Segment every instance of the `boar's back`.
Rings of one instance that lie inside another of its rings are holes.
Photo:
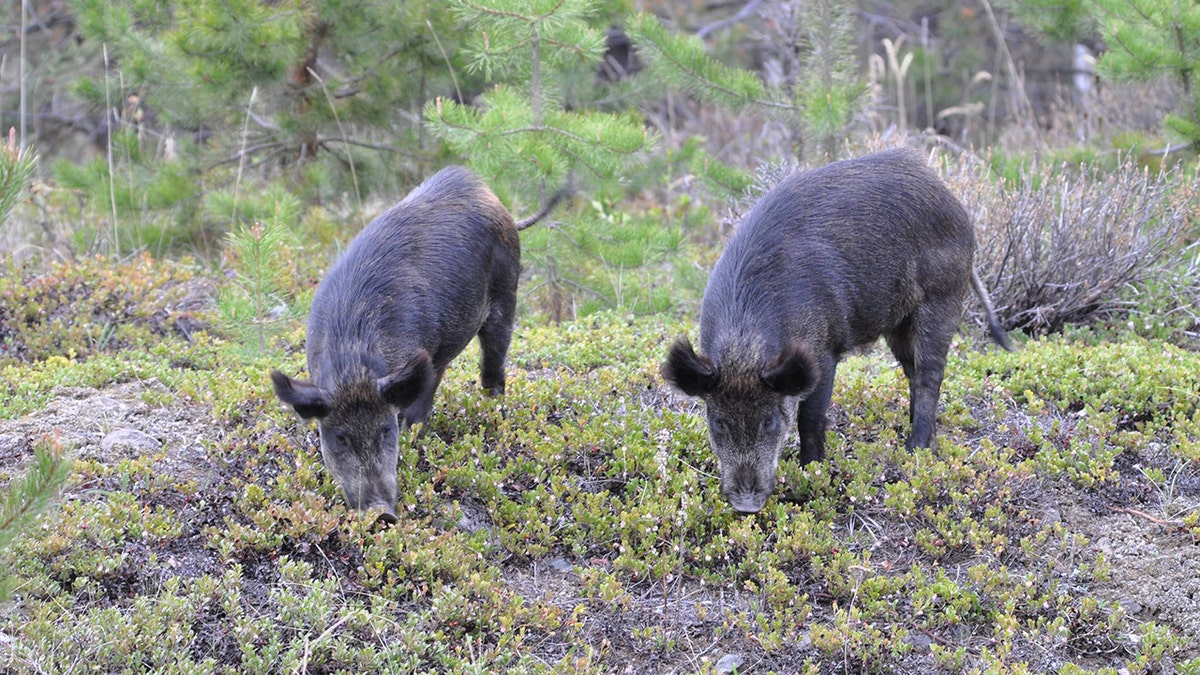
[[[720,345],[702,343],[744,332],[748,326],[775,325],[783,320],[782,334],[802,337],[835,353],[875,340],[912,312],[925,297],[964,292],[969,279],[975,243],[969,215],[917,152],[909,150],[892,150],[790,175],[760,199],[740,224],[711,274],[701,310],[702,351],[714,353]],[[809,335],[815,325],[824,335]]]
[[[463,167],[448,167],[429,178],[404,199],[377,217],[354,239],[319,286],[310,312],[307,345],[310,369],[317,381],[357,375],[336,373],[339,363],[354,363],[343,352],[351,350],[382,355],[392,368],[419,347],[430,353],[435,368],[441,370],[469,343],[487,315],[489,294],[503,276],[514,283],[519,267],[519,240],[511,216],[495,195],[472,173]]]

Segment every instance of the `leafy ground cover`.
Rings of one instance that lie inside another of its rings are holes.
[[[870,349],[840,366],[825,462],[804,469],[785,459],[779,490],[760,514],[741,518],[722,502],[697,402],[666,389],[656,370],[670,339],[693,328],[690,319],[603,314],[556,326],[522,325],[515,334],[506,396],[488,399],[478,388],[474,346],[456,361],[441,388],[428,429],[401,440],[401,522],[385,530],[347,509],[315,450],[316,433],[272,398],[267,369],[301,370],[303,326],[295,320],[280,338],[281,357],[254,357],[204,328],[190,308],[207,286],[179,268],[141,274],[123,273],[161,308],[111,309],[107,340],[70,328],[97,315],[88,292],[46,314],[33,311],[88,280],[106,289],[104,275],[84,264],[39,280],[5,278],[6,308],[20,300],[32,312],[4,319],[11,345],[45,321],[59,321],[61,339],[91,346],[68,356],[4,355],[0,385],[0,472],[17,476],[47,435],[73,450],[77,460],[60,509],[3,555],[16,580],[13,599],[0,613],[0,663],[9,672],[433,672],[622,673],[913,672],[1200,672],[1200,355],[1158,341],[1079,334],[1028,341],[1011,355],[964,334],[951,352],[936,450],[905,451],[907,396],[904,378],[884,349]]]

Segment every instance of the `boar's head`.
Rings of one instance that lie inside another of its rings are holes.
[[[733,508],[741,513],[753,513],[760,510],[774,490],[779,459],[789,431],[796,424],[797,404],[811,392],[819,379],[819,369],[809,350],[798,344],[788,345],[768,360],[758,357],[755,350],[726,350],[726,357],[717,362],[696,353],[687,338],[681,338],[671,348],[662,369],[663,376],[671,384],[686,394],[705,400],[710,443],[718,458],[721,489]]]
[[[330,470],[352,508],[362,510],[381,508],[380,521],[396,523],[398,437],[400,429],[398,414],[434,384],[434,374],[430,357],[422,349],[404,366],[381,378],[374,379],[367,377],[341,382],[331,391],[312,383],[293,379],[278,371],[272,371],[271,376],[276,394],[280,400],[292,406],[302,418],[318,420],[322,456],[325,466]]]

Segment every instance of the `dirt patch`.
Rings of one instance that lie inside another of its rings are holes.
[[[626,664],[623,673],[697,672],[723,664],[716,672],[732,672],[731,662],[746,663],[747,655],[762,651],[741,631],[728,629],[729,616],[751,612],[751,599],[739,592],[710,587],[675,574],[657,582],[629,584],[617,598],[588,597],[582,577],[593,564],[607,569],[607,561],[599,559],[577,566],[560,556],[530,561],[529,566],[509,567],[504,574],[509,588],[532,603],[541,602],[557,606],[567,617],[583,606],[588,610],[576,615],[581,624],[575,636],[560,630],[540,637],[539,652],[550,663],[561,659],[578,643],[597,645],[608,652],[607,661]],[[756,669],[785,671],[813,653],[810,642],[805,638],[763,661],[761,655],[750,657]]]
[[[1078,499],[1068,499],[1059,503],[1063,522],[1070,531],[1083,533],[1091,540],[1090,549],[1104,555],[1111,568],[1109,583],[1095,589],[1096,596],[1120,603],[1129,616],[1140,621],[1153,621],[1177,629],[1189,642],[1193,654],[1200,653],[1200,547],[1192,543],[1191,538],[1172,525],[1156,522],[1157,516],[1134,509],[1099,514],[1081,505]]]
[[[46,437],[56,437],[80,459],[93,459],[105,465],[113,465],[123,460],[147,456],[156,457],[155,471],[172,477],[175,482],[189,482],[204,488],[220,478],[208,451],[220,441],[222,432],[205,409],[197,406],[155,406],[146,402],[147,397],[173,397],[165,385],[155,379],[123,383],[102,389],[61,387],[53,391],[53,400],[41,410],[17,419],[4,421],[0,429],[0,470],[13,474],[32,456],[34,445]]]

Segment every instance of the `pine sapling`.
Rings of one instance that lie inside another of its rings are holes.
[[[284,291],[287,270],[281,262],[286,259],[285,251],[291,240],[291,234],[279,218],[268,218],[248,225],[242,224],[235,227],[226,237],[227,254],[232,260],[233,277],[220,295],[218,306],[223,327],[240,341],[250,358],[270,354],[270,338],[277,334],[288,311],[288,299]]]
[[[30,530],[39,519],[50,510],[70,473],[72,460],[56,436],[43,440],[34,446],[34,462],[24,476],[9,483],[0,494],[0,550],[6,549],[16,537]],[[13,584],[12,578],[6,574],[0,582],[0,601],[8,600]]]
[[[15,129],[10,129],[6,145],[0,145],[0,223],[5,223],[18,202],[34,171],[37,156],[28,149],[22,149],[17,146]]]

